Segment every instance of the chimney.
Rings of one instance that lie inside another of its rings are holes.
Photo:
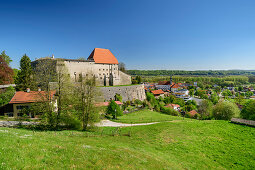
[[[38,87],[38,91],[41,91],[41,89],[42,88]]]
[[[27,92],[29,93],[30,92],[30,88],[27,88]]]

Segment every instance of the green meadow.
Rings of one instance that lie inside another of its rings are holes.
[[[153,111],[147,109],[143,109],[143,110],[136,111],[132,113],[128,113],[123,115],[123,116],[118,117],[117,120],[112,119],[116,122],[127,123],[145,123],[156,122],[160,122],[176,120],[183,120],[183,117],[173,116],[165,114],[159,112]]]
[[[97,129],[93,132],[69,131],[33,131],[25,129],[4,128],[0,128],[0,169],[80,169],[84,168],[103,169],[200,169],[255,169],[255,128],[230,123],[227,121],[217,121],[213,120],[203,121],[187,119],[177,121],[166,122],[145,126],[136,126],[121,128],[106,127]],[[173,120],[171,115],[170,118],[161,120]]]

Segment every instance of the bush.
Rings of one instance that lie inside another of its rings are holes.
[[[241,112],[241,114],[240,114],[243,119],[254,120],[255,120],[255,101],[253,100],[249,100],[244,106],[243,110]]]
[[[118,115],[119,116],[123,115],[123,112],[118,104],[116,104],[114,100],[111,100],[111,101],[107,109],[107,114],[108,114],[112,115],[113,119],[116,119]]]
[[[229,120],[234,116],[238,116],[240,112],[239,108],[233,103],[229,101],[222,101],[217,104],[216,105],[213,111],[213,116],[215,119],[222,120]]]
[[[198,112],[201,116],[201,119],[210,119],[212,117],[213,107],[213,103],[209,100],[203,100],[199,106],[198,108]]]
[[[162,113],[174,116],[178,116],[179,114],[180,113],[175,110],[170,108],[165,107],[161,107],[161,111]]]

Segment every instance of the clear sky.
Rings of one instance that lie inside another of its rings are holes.
[[[37,58],[53,55],[59,58],[71,58],[88,57],[95,47],[110,49],[117,59],[125,63],[128,69],[170,69],[189,70],[230,69],[255,69],[255,0],[249,0],[138,0],[72,0],[68,1],[62,0],[0,0],[0,50],[6,50],[6,52],[13,60],[11,66],[15,68],[19,68],[19,60],[25,52],[33,61]]]

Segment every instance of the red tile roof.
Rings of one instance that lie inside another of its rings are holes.
[[[155,90],[151,91],[154,95],[164,94],[164,91],[160,89],[159,90]]]
[[[195,110],[193,110],[189,112],[193,117],[196,113],[197,115],[197,111]]]
[[[16,103],[28,103],[37,102],[46,101],[47,97],[47,92],[45,91],[33,91],[27,92],[21,91],[17,91],[9,103],[11,104]],[[50,94],[51,99],[52,99],[55,93],[55,91],[51,91]]]
[[[177,104],[169,104],[165,107],[169,107],[172,108],[177,107],[177,108],[181,106]]]
[[[175,84],[170,88],[179,88],[181,87],[177,84]]]
[[[89,59],[87,60],[94,59],[95,63],[106,64],[118,64],[118,60],[116,58],[111,52],[111,51],[107,49],[95,48],[88,58]]]

